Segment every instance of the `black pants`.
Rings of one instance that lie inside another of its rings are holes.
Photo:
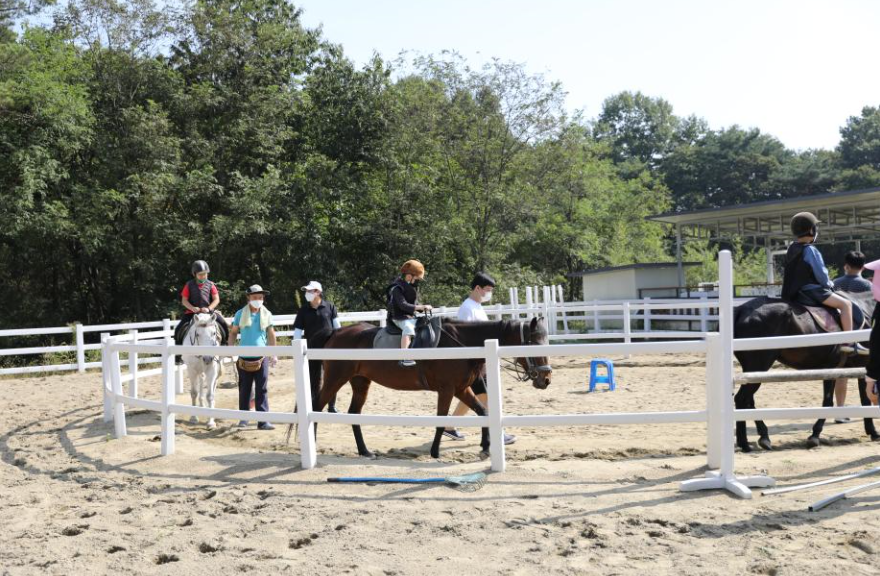
[[[264,358],[261,369],[255,372],[247,372],[238,367],[239,385],[239,410],[248,411],[249,407],[252,389],[255,388],[255,409],[258,411],[269,412],[268,396],[269,358]]]
[[[866,370],[867,376],[872,379],[880,381],[880,303],[878,303],[874,311],[872,319],[872,326],[869,343],[869,350],[870,354]]]
[[[323,361],[317,360],[310,360],[309,363],[310,385],[313,405],[313,410],[317,410],[320,398],[320,390],[322,375]],[[331,411],[336,411],[336,396],[334,395],[328,403],[328,409]]]

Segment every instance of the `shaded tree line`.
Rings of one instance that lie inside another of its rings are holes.
[[[384,61],[378,57],[358,68],[340,47],[302,24],[300,10],[284,0],[214,0],[160,8],[147,0],[74,0],[61,8],[0,0],[0,270],[0,295],[11,305],[0,324],[13,327],[155,319],[174,313],[192,259],[208,259],[229,313],[240,304],[243,287],[256,282],[273,290],[271,309],[291,313],[299,303],[297,287],[318,278],[342,309],[382,308],[384,289],[402,261],[419,257],[429,269],[424,299],[437,305],[458,303],[474,270],[487,269],[505,286],[563,281],[567,273],[589,268],[670,259],[668,232],[644,218],[653,213],[880,185],[880,109],[867,107],[844,125],[838,149],[792,152],[770,135],[736,126],[713,131],[702,118],[678,118],[665,100],[625,92],[609,98],[594,120],[565,112],[563,86],[501,60],[475,69],[454,53]],[[39,25],[13,30],[29,11],[52,15]]]

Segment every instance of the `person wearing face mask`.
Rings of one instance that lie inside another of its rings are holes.
[[[490,321],[482,305],[491,301],[495,285],[494,279],[488,274],[484,272],[477,272],[470,285],[471,292],[458,309],[457,320],[467,322]],[[480,374],[471,385],[471,389],[483,406],[488,406],[488,399],[485,378],[485,364]],[[466,437],[455,428],[446,428],[443,433],[445,437],[455,440],[462,440]],[[459,400],[458,404],[453,413],[454,416],[463,416],[469,411],[468,406]],[[504,434],[504,441],[506,445],[512,444],[517,440],[514,435]]]
[[[417,260],[408,260],[400,269],[401,275],[386,289],[387,296],[388,320],[402,330],[401,349],[408,349],[415,334],[416,324],[415,313],[433,310],[431,306],[418,304],[418,288],[425,276],[425,266]],[[400,360],[398,364],[402,367],[413,367],[416,363],[412,360]]]
[[[851,301],[834,293],[834,286],[828,275],[822,255],[813,245],[819,234],[818,228],[819,220],[811,212],[800,212],[793,217],[790,224],[792,232],[797,240],[790,245],[786,254],[782,295],[784,300],[797,302],[807,306],[826,306],[839,310],[843,331],[853,331],[853,313]],[[846,354],[868,355],[868,350],[859,343],[840,345],[839,350]]]
[[[306,286],[300,287],[305,293],[305,303],[297,313],[294,323],[294,339],[306,338],[309,349],[323,348],[325,343],[332,335],[334,330],[341,328],[336,307],[333,303],[324,299],[322,285],[316,281],[310,281]],[[323,361],[317,360],[309,360],[309,366],[310,382],[313,404],[317,405],[321,382]],[[328,412],[336,412],[335,395],[328,405]]]
[[[181,292],[181,303],[185,310],[183,318],[179,322],[175,329],[174,336],[177,345],[181,345],[187,330],[195,314],[200,313],[213,313],[219,305],[220,301],[219,292],[215,284],[208,279],[210,269],[207,262],[203,260],[198,260],[192,263],[191,269],[193,278],[187,282]],[[222,315],[218,313],[215,317],[222,334],[221,342],[225,342],[229,333],[229,327]],[[176,358],[176,364],[182,364],[182,360],[179,354]]]
[[[276,339],[272,314],[264,305],[264,298],[269,295],[269,291],[265,290],[259,285],[255,284],[246,290],[248,302],[246,306],[236,312],[229,335],[229,346],[235,345],[237,335],[241,334],[240,346],[276,346]],[[252,389],[255,388],[256,411],[268,412],[268,388],[269,368],[277,363],[277,357],[249,356],[240,356],[236,364],[239,378],[239,410],[248,411]],[[260,422],[257,427],[261,430],[271,430],[275,427],[269,422]],[[237,426],[244,427],[248,426],[248,421],[242,419]]]

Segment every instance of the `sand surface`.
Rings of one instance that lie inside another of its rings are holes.
[[[301,471],[296,443],[285,445],[283,426],[272,432],[232,428],[234,422],[220,421],[216,431],[178,420],[176,455],[159,457],[158,415],[135,410],[128,411],[129,437],[117,441],[101,417],[100,374],[0,379],[0,574],[374,574],[378,575],[427,574],[880,574],[880,488],[812,514],[807,505],[838,490],[872,481],[871,477],[820,489],[742,501],[722,492],[680,493],[678,483],[705,473],[705,424],[511,429],[519,440],[507,449],[508,472],[490,475],[483,489],[468,494],[443,486],[359,485],[327,484],[327,476],[448,476],[488,470],[488,461],[480,460],[476,429],[464,429],[466,441],[444,440],[439,462],[428,455],[432,429],[364,427],[366,443],[381,456],[377,460],[358,459],[349,426],[320,425],[318,468]],[[543,392],[504,376],[505,408],[511,414],[703,409],[705,368],[701,356],[654,355],[615,359],[618,391],[587,393],[587,360],[557,360],[551,387]],[[770,422],[775,450],[736,455],[739,474],[767,472],[783,485],[824,479],[880,465],[879,445],[866,439],[860,422],[826,425],[824,446],[810,451],[804,447],[812,422]],[[436,396],[425,392],[393,392],[374,384],[365,409],[366,413],[433,414]],[[821,405],[821,383],[766,384],[756,397],[759,408]],[[293,408],[292,365],[284,361],[272,371],[269,407],[279,411]],[[238,395],[228,371],[220,383],[218,406],[235,407]],[[141,396],[159,399],[157,378],[141,380]],[[346,408],[349,395],[345,388],[338,403]],[[850,402],[857,400],[854,382],[850,384]]]

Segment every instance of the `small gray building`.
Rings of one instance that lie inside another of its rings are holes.
[[[637,299],[641,297],[664,298],[679,296],[678,265],[675,261],[661,263],[642,263],[584,271],[568,274],[572,278],[583,278],[583,301]],[[682,262],[683,267],[699,265],[692,262]]]

